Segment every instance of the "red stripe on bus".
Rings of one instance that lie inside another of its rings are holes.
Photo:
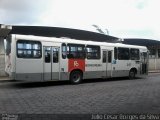
[[[85,71],[85,60],[83,59],[69,59],[68,62],[68,71],[70,72],[75,69],[79,69],[83,71]]]

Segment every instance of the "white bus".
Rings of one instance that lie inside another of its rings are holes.
[[[69,80],[75,84],[79,83],[84,79],[102,78],[121,77],[128,76],[132,79],[137,76],[146,75],[148,74],[148,51],[146,47],[141,46],[127,45],[119,43],[115,43],[99,42],[78,40],[65,38],[42,37],[38,36],[24,35],[19,35],[11,34],[6,40],[6,71],[12,79],[17,80],[46,81]]]

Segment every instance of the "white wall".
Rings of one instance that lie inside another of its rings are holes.
[[[158,58],[158,49],[156,49],[156,53],[155,58],[149,58],[149,71],[152,70],[150,71],[155,70],[160,70],[160,58]]]
[[[149,70],[155,70],[156,68],[156,60],[154,59],[149,59]]]

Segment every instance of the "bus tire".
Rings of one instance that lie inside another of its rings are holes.
[[[78,71],[73,71],[72,73],[71,71],[70,78],[70,82],[73,84],[77,84],[81,83],[82,79],[82,72]]]
[[[131,69],[129,73],[129,79],[135,79],[136,73],[137,72],[133,69]]]

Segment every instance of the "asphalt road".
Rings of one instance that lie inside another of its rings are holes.
[[[94,80],[85,80],[82,84],[76,85],[72,85],[68,82],[51,82],[29,83],[25,83],[20,81],[16,81],[0,80],[0,114],[122,114],[120,113],[127,114],[160,114],[160,74],[152,74],[146,78],[142,79],[129,80],[128,78],[119,78],[107,80],[98,79]]]

